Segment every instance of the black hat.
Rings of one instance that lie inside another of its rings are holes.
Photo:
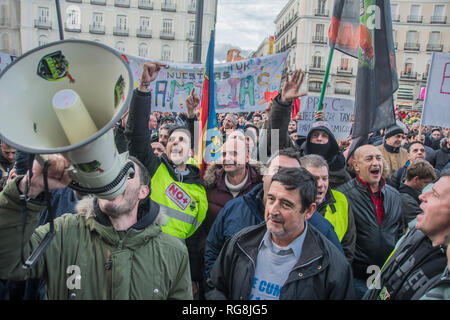
[[[386,130],[385,137],[385,139],[389,138],[398,134],[404,134],[404,133],[403,129],[399,126],[398,125],[394,125],[392,126]]]

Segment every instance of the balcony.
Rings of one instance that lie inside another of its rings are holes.
[[[105,34],[105,26],[96,24],[92,24],[90,25],[89,26],[89,32],[93,34]]]
[[[1,17],[0,20],[0,26],[5,27],[9,26],[10,22],[9,18],[7,17]]]
[[[400,15],[392,15],[392,22],[400,22]]]
[[[82,3],[82,0],[66,0],[66,2],[75,3]]]
[[[431,23],[434,24],[446,24],[447,22],[447,16],[432,16],[431,19]]]
[[[114,27],[113,30],[113,35],[118,36],[129,36],[129,30],[128,28],[118,27]]]
[[[175,33],[172,31],[163,31],[165,30],[161,31],[160,35],[160,39],[167,40],[174,40],[175,38]]]
[[[321,44],[327,44],[327,37],[325,37],[322,35],[314,35],[312,38],[312,43]]]
[[[308,87],[308,91],[311,92],[321,92],[322,84],[322,82],[314,81],[313,81],[309,83]]]
[[[95,5],[101,5],[105,6],[106,4],[106,0],[90,0],[90,4]]]
[[[422,23],[423,21],[423,16],[417,16],[409,15],[407,19],[407,22],[410,23]]]
[[[344,69],[345,68],[337,67],[337,75],[350,76],[354,75],[353,74],[353,68],[348,68],[348,67]]]
[[[80,24],[76,25],[70,24],[65,23],[64,26],[64,30],[68,32],[82,33],[81,32],[81,26]]]
[[[114,4],[116,7],[120,7],[129,8],[130,6],[130,0],[115,0]]]
[[[164,11],[175,12],[176,10],[176,3],[170,2],[165,2],[161,3],[161,10]]]
[[[309,72],[314,73],[324,73],[325,71],[325,69],[323,65],[313,64],[309,66]]]
[[[150,30],[146,28],[138,28],[136,32],[136,36],[142,38],[152,38],[152,30]]]
[[[348,95],[350,95],[351,91],[351,89],[349,88],[340,88],[336,87],[335,90],[335,94]]]
[[[417,80],[417,72],[406,72],[402,71],[401,74],[401,79],[412,80]]]
[[[187,40],[191,42],[193,42],[195,40],[195,36],[194,32],[188,32],[186,35],[186,40]]]
[[[327,9],[315,9],[315,16],[328,17],[329,15],[329,10]]]
[[[431,51],[442,52],[443,50],[443,44],[428,43],[427,46],[426,51]]]
[[[418,43],[410,43],[406,42],[404,45],[404,50],[409,51],[419,51],[420,49],[420,44]]]
[[[41,19],[35,19],[34,22],[34,27],[35,27],[39,29],[52,29],[52,22],[47,20]]]
[[[427,80],[428,78],[429,73],[428,72],[424,72],[422,75],[422,80]]]
[[[138,8],[141,9],[149,10],[153,10],[153,1],[149,0],[139,0],[138,4]]]
[[[394,48],[397,49],[398,49],[398,42],[396,41],[394,41]]]

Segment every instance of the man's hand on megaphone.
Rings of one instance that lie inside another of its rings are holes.
[[[164,67],[167,65],[156,62],[146,62],[143,67],[143,70],[141,75],[140,84],[138,90],[144,92],[148,92],[148,87],[152,81],[154,81],[158,75],[158,74],[162,67]]]
[[[57,189],[62,189],[68,186],[72,179],[67,170],[70,166],[70,162],[62,156],[58,155],[48,155],[48,161],[50,161],[50,165],[47,176],[48,186],[50,190]],[[35,160],[32,167],[33,174],[31,180],[29,183],[27,195],[31,197],[35,197],[44,191],[43,167]],[[26,193],[26,184],[29,179],[29,173],[19,182],[19,189],[22,193]]]

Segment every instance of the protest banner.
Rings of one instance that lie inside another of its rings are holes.
[[[324,120],[326,122],[330,125],[331,130],[336,139],[346,139],[350,134],[352,124],[351,119],[354,112],[354,101],[349,99],[345,99],[329,97],[325,97],[323,103],[323,110],[325,115]],[[298,135],[307,136],[314,122],[314,116],[320,97],[309,95],[307,96],[301,97],[299,114],[301,118],[298,122],[297,128]]]
[[[255,58],[234,62],[214,65],[215,91],[215,108],[217,113],[262,111],[266,109],[267,105],[265,98],[265,93],[279,90],[282,74],[288,53],[283,53],[262,57]],[[195,64],[168,63],[159,73],[157,78],[150,86],[152,93],[152,111],[167,112],[185,112],[185,100],[193,89],[200,98],[204,72],[204,65]],[[129,62],[133,74],[135,87],[137,87],[143,64],[151,60],[129,55],[124,55]]]
[[[438,126],[448,128],[450,125],[450,54],[446,53],[433,53],[429,76],[427,83],[425,99],[422,112],[421,125],[427,125]]]

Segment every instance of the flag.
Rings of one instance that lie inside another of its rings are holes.
[[[336,49],[356,58],[358,57],[359,39],[360,17],[360,0],[335,0],[334,3],[332,20],[328,31],[329,45],[332,49]]]
[[[390,0],[335,0],[334,5],[332,23],[329,30],[330,46],[345,53],[358,58],[358,68],[356,81],[355,104],[355,118],[352,136],[357,137],[365,135],[376,130],[389,127],[395,123],[393,94],[398,88],[398,78],[396,70]]]
[[[215,93],[214,70],[214,53],[215,41],[214,30],[212,30],[208,50],[201,97],[200,112],[200,123],[198,139],[198,152],[197,157],[200,168],[202,179],[204,174],[206,166],[208,162],[217,160],[220,157],[222,141],[220,133],[218,129],[215,108]]]

